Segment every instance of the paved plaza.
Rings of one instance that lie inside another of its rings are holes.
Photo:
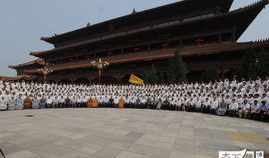
[[[9,158],[114,158],[213,158],[217,157],[219,150],[237,150],[245,148],[253,150],[263,150],[269,153],[269,124],[265,123],[226,117],[221,117],[196,113],[175,112],[147,110],[138,110],[130,109],[126,110],[114,109],[51,109],[47,110],[34,110],[16,111],[0,112],[0,146]]]

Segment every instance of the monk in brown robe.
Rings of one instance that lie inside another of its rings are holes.
[[[24,104],[22,105],[24,105],[24,109],[32,109],[32,99],[29,97],[28,97],[24,100]]]
[[[90,108],[98,108],[99,106],[98,100],[94,97],[94,98],[89,99],[88,103],[87,101],[87,106]]]
[[[119,100],[119,108],[121,108],[121,109],[125,108],[125,101],[124,97],[121,97]]]

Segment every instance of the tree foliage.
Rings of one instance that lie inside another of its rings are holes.
[[[180,49],[177,49],[175,53],[175,54],[174,58],[171,58],[168,62],[168,78],[173,81],[185,81],[187,79],[186,76],[186,75],[188,72],[186,64],[183,60],[183,59],[180,53]]]
[[[90,83],[90,80],[89,79],[85,77],[80,77],[82,78],[79,78],[75,81],[78,83]]]
[[[204,72],[203,73],[201,77],[202,80],[205,81],[212,81],[217,79],[218,78],[218,74],[216,69],[214,68],[210,68],[208,69]]]
[[[269,52],[265,50],[261,50],[260,52],[259,59],[259,66],[258,64],[259,68],[258,68],[259,70],[259,76],[269,76]]]
[[[149,83],[156,83],[160,81],[160,79],[158,75],[158,73],[154,65],[153,64],[151,70],[147,71],[144,71],[143,76],[144,82]]]
[[[253,49],[246,52],[242,60],[240,71],[240,75],[245,78],[250,79],[254,79],[258,77],[259,76],[268,76],[269,74],[269,52],[265,50],[255,50]]]
[[[169,59],[167,63],[166,64],[166,72],[161,71],[152,66],[152,69],[148,71],[145,71],[143,75],[143,78],[146,83],[157,83],[162,81],[166,81],[167,83],[167,79],[169,81],[178,82],[187,80],[186,75],[188,73],[187,69],[186,64],[183,60],[181,55],[179,51],[181,50],[177,49],[173,58]]]

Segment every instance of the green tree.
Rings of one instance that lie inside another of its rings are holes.
[[[256,61],[257,55],[255,50],[248,50],[245,54],[242,60],[240,71],[241,76],[245,78],[255,78],[257,75],[257,71],[256,67],[257,69],[256,63],[257,65]]]
[[[154,83],[159,82],[159,78],[160,79],[157,74],[157,70],[155,68],[153,64],[151,70],[147,71],[144,71],[143,76],[144,82],[149,83]]]
[[[202,80],[205,81],[212,81],[217,79],[218,78],[218,74],[216,69],[214,68],[210,68],[206,70],[202,75]]]
[[[75,81],[78,83],[89,83],[91,81],[89,79],[85,77],[80,77],[82,78],[79,78]]]
[[[185,81],[187,79],[186,76],[186,75],[188,72],[186,64],[183,60],[183,59],[180,53],[180,49],[179,48],[175,51],[175,55],[173,59],[172,57],[168,62],[168,78],[173,81]]]
[[[263,49],[260,51],[259,52],[258,58],[256,62],[258,62],[258,75],[261,76],[269,76],[269,52]]]
[[[156,75],[157,74],[155,74],[150,71],[146,71],[145,73],[144,71],[143,78],[145,83],[155,83],[158,79]]]
[[[269,55],[268,51],[264,50],[257,50],[253,49],[246,52],[242,60],[240,72],[241,76],[250,79],[254,79],[258,77],[256,76],[268,76],[269,74]]]

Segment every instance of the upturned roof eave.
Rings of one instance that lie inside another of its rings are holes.
[[[262,0],[260,1],[255,3],[242,8],[237,9],[227,13],[214,16],[215,17],[209,17],[209,19],[222,17],[225,16],[231,16],[236,14],[240,14],[244,12],[248,12],[250,10],[255,9],[259,7],[263,7],[269,3],[269,0]],[[45,51],[33,52],[32,52],[29,54],[37,57],[41,57],[41,58],[47,55],[47,54],[54,53],[58,51],[64,50],[72,48],[76,48],[76,47],[81,46],[92,43],[88,41],[83,41],[83,42],[71,44],[71,45],[61,47],[50,50]],[[260,11],[256,13],[258,14],[257,15],[261,12]],[[241,35],[243,33],[242,31]],[[253,18],[252,20],[254,20]],[[246,25],[248,25],[247,23]]]

